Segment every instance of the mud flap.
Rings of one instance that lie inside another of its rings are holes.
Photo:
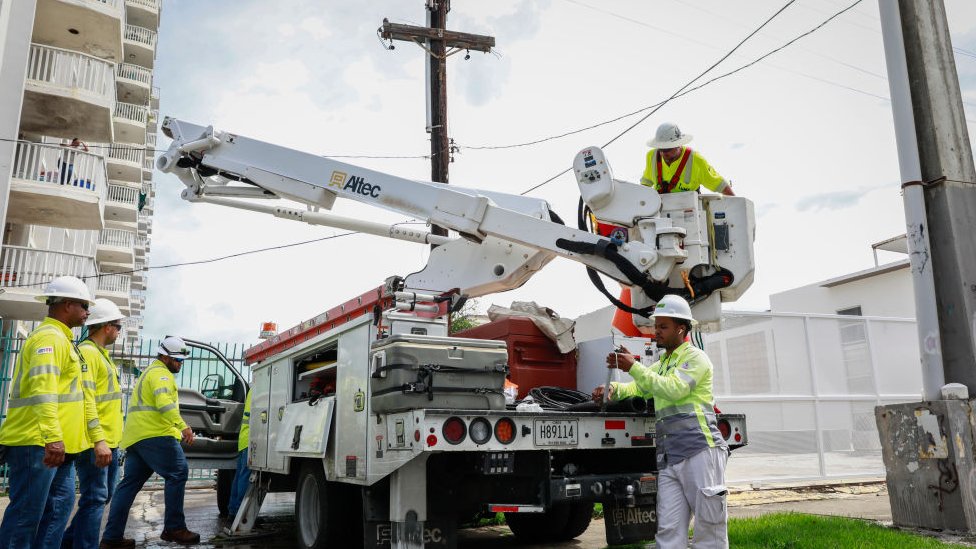
[[[651,503],[629,507],[613,502],[606,502],[604,506],[604,511],[606,539],[608,545],[632,544],[642,541],[649,541],[654,539],[657,527],[657,521],[656,504]]]

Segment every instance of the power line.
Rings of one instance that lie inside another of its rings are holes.
[[[76,277],[82,280],[99,279],[104,277],[122,274],[132,274],[164,269],[213,263],[244,256],[306,245],[361,233],[356,230],[325,237],[256,249],[239,252],[232,254],[206,259],[158,265],[152,265],[137,269],[104,273],[95,275],[82,276]],[[37,287],[46,285],[49,281],[42,282],[10,285],[0,288],[0,292],[7,288],[18,288]],[[422,222],[403,221],[393,225],[426,224]]]
[[[459,145],[460,149],[475,150],[497,150],[527,147],[585,132],[600,127],[631,117],[656,107],[662,106],[666,100],[606,120],[575,129],[552,135],[521,142],[497,145]],[[852,86],[777,64],[767,64],[767,66],[842,89],[883,100],[890,101],[887,96],[863,90]],[[658,30],[659,28],[648,23],[574,0],[564,0],[638,25]],[[832,57],[815,52],[810,52],[819,56],[863,73],[887,81],[885,76]],[[687,41],[707,47],[712,47],[712,45],[683,36]],[[954,48],[959,53],[976,58],[976,53],[966,51],[959,48]],[[689,4],[690,7],[718,17],[720,15]],[[976,109],[976,103],[964,101],[964,105]],[[976,124],[976,120],[966,119],[971,123]],[[686,95],[686,93],[681,93],[676,98]],[[698,89],[694,87],[691,91]]]
[[[863,0],[856,0],[853,4],[837,12],[813,28],[797,36],[791,40],[744,65],[709,80],[699,85],[686,90],[692,84],[728,57],[750,38],[757,33],[784,10],[795,2],[790,1],[737,44],[735,47],[699,75],[684,85],[670,97],[656,106],[639,120],[606,142],[602,147],[606,147],[636,127],[659,110],[666,104],[675,98],[702,88],[714,82],[732,75],[756,64],[768,57],[784,49],[799,40],[817,31],[834,19],[859,4]],[[571,170],[571,166],[520,194],[524,195],[545,185]]]
[[[352,155],[346,154],[341,155],[333,154],[318,154],[318,156],[329,158],[372,159],[430,159],[433,154],[419,155],[372,155],[356,154]],[[106,149],[121,148],[155,154],[160,153],[164,153],[168,149],[159,149],[148,147],[141,147],[122,144],[85,144],[86,149]],[[0,138],[0,142],[6,142],[33,145],[37,145],[54,149],[58,147],[73,151],[87,152],[84,148],[78,147],[71,147],[66,144],[62,144],[44,143],[12,138]]]

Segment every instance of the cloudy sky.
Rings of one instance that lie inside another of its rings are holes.
[[[870,244],[905,232],[877,2],[866,0],[815,33],[754,66],[673,101],[605,149],[618,179],[640,180],[647,141],[660,121],[674,121],[696,137],[692,145],[757,206],[757,281],[734,308],[764,311],[770,294],[873,266]],[[449,134],[461,148],[451,166],[451,184],[518,194],[570,167],[576,151],[604,143],[638,120],[640,115],[536,145],[511,147],[603,122],[662,101],[719,58],[786,2],[782,0],[756,0],[745,4],[711,0],[583,0],[495,1],[453,0],[447,28],[496,36],[495,54],[457,55],[448,60]],[[161,89],[161,113],[316,154],[337,155],[419,156],[430,151],[425,126],[423,49],[402,42],[389,52],[375,34],[382,20],[423,25],[423,1],[164,0],[155,82]],[[413,273],[425,264],[426,247],[359,234],[206,264],[151,271],[145,335],[178,333],[204,340],[254,342],[263,320],[287,327],[381,284],[388,275]],[[336,235],[339,231],[179,200],[181,182],[156,172],[157,196],[150,266],[180,263]],[[606,305],[579,265],[559,258],[520,289],[480,299],[481,307],[531,299],[571,318]],[[726,73],[784,44],[850,4],[847,0],[799,0],[704,79]],[[976,130],[976,4],[970,0],[945,0],[971,134]],[[564,219],[574,219],[579,190],[567,173],[530,194],[548,201]],[[428,159],[349,159],[350,163],[414,179],[430,179]],[[334,213],[394,223],[406,218],[350,203],[338,203]]]

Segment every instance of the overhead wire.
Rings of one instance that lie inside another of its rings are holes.
[[[799,40],[817,31],[833,20],[863,1],[857,0],[852,4],[829,17],[818,25],[748,63],[728,72],[711,79],[697,86],[686,89],[730,56],[740,47],[786,9],[793,4],[795,0],[791,0],[782,7],[748,35],[707,69],[681,87],[667,99],[656,105],[636,122],[606,142],[602,147],[606,147],[631,131],[654,114],[667,103],[679,96],[689,93],[755,65],[764,59],[784,49]],[[523,196],[551,182],[572,169],[569,167],[544,181],[520,193]]]

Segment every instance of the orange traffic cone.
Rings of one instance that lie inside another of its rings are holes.
[[[632,314],[624,311],[618,308],[615,312],[612,322],[612,326],[623,335],[629,337],[642,337],[643,335],[633,322]],[[627,306],[631,306],[631,291],[629,287],[623,286],[620,295],[619,300]]]

